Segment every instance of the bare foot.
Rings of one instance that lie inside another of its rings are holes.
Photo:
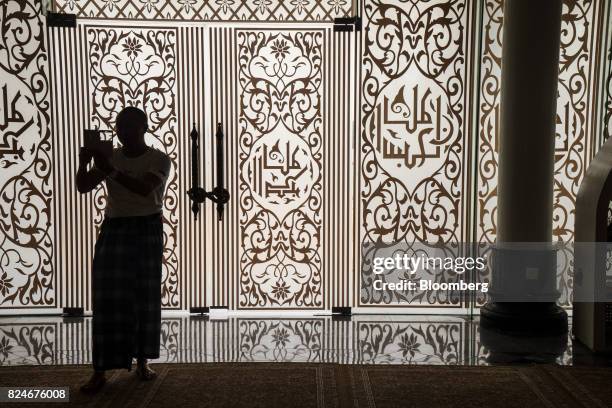
[[[156,377],[157,373],[153,370],[150,367],[146,361],[147,360],[139,360],[137,363],[137,367],[136,372],[142,381],[143,380],[147,381],[152,379]]]
[[[91,394],[95,393],[100,390],[106,381],[104,371],[94,371],[94,372],[88,381],[80,387],[80,392]]]

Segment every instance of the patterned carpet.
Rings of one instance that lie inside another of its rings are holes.
[[[89,374],[89,366],[0,367],[0,386],[70,386],[70,406],[105,407],[292,407],[351,407],[355,408],[416,407],[607,407],[612,406],[612,368],[578,367],[564,367],[548,365],[480,367],[399,366],[280,363],[208,363],[204,364],[163,364],[151,365],[160,375],[151,382],[140,382],[131,371],[121,370],[109,372],[106,388],[94,396],[81,395],[77,388]],[[41,407],[40,403],[9,405]]]

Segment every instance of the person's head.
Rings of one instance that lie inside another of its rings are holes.
[[[129,147],[137,147],[144,143],[144,135],[147,131],[148,123],[147,116],[141,109],[131,106],[127,106],[117,115],[116,124],[116,130],[119,140],[123,146]]]

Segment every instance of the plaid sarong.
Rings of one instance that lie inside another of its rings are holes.
[[[92,335],[93,339],[92,360],[94,368],[99,370],[119,368],[132,368],[132,358],[158,359],[160,348],[161,310],[161,284],[163,249],[163,234],[161,213],[149,216],[107,218],[103,221],[100,233],[95,246],[92,283],[93,307]]]

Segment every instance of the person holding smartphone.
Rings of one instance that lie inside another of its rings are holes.
[[[165,187],[171,164],[170,158],[164,153],[146,144],[144,138],[148,126],[146,113],[135,107],[126,107],[117,116],[116,131],[121,147],[110,149],[96,148],[100,143],[80,148],[79,165],[76,177],[76,188],[81,193],[90,192],[104,181],[107,189],[107,202],[104,219],[96,242],[92,267],[92,289],[93,309],[92,332],[92,360],[94,372],[90,378],[80,389],[84,392],[95,392],[105,384],[105,370],[123,368],[131,370],[133,357],[137,362],[137,375],[144,380],[152,379],[156,374],[147,363],[147,359],[159,358],[161,321],[161,286],[163,251],[163,232],[162,211]],[[93,158],[94,164],[89,166]]]

